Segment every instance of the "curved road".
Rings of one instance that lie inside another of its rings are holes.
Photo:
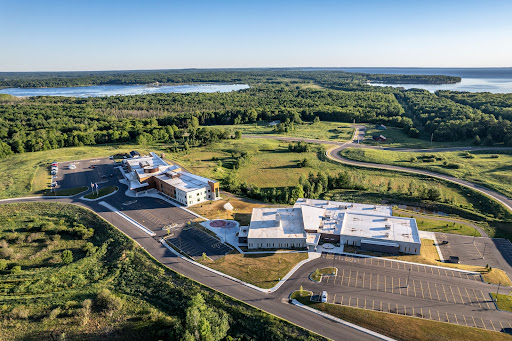
[[[440,179],[461,185],[479,192],[499,202],[512,212],[512,200],[506,196],[493,190],[477,184],[451,176],[426,170],[374,163],[351,160],[340,156],[340,152],[347,148],[351,148],[385,149],[381,147],[369,146],[355,143],[351,141],[343,143],[331,141],[290,137],[243,135],[243,137],[248,138],[274,139],[285,141],[302,141],[311,143],[335,145],[326,152],[328,158],[334,161],[353,166],[377,169],[381,169],[423,175]],[[502,147],[498,148],[486,147],[455,147],[451,148],[415,149],[393,148],[384,148],[387,150],[399,151],[420,152],[463,151],[468,150],[512,150],[512,147]],[[354,137],[360,133],[357,128],[354,133]]]
[[[290,283],[271,294],[261,292],[197,266],[192,265],[188,262],[176,256],[168,250],[155,238],[150,236],[126,220],[102,206],[96,201],[81,201],[78,196],[70,198],[48,198],[42,197],[20,198],[0,200],[0,204],[41,201],[52,201],[79,205],[92,210],[116,227],[140,245],[152,256],[165,266],[197,282],[248,304],[332,340],[349,340],[353,341],[376,340],[380,339],[356,329],[337,323],[288,303],[289,285],[296,280],[302,280],[302,271],[298,271],[289,279]],[[116,196],[125,195],[120,190]],[[120,185],[123,190],[125,185]]]

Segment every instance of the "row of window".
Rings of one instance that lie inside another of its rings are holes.
[[[298,248],[303,247],[305,246],[301,243],[249,243],[249,248],[254,248],[252,247],[259,248]]]

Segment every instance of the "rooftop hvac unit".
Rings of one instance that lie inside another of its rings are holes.
[[[377,206],[374,206],[373,209],[376,210],[377,210]]]
[[[386,224],[385,227],[387,229],[391,229],[391,225],[390,224]]]

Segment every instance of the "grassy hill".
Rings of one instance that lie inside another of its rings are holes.
[[[80,339],[89,340],[104,338],[111,340],[173,340],[186,338],[198,329],[212,336],[212,341],[227,338],[246,340],[252,339],[269,340],[293,339],[297,340],[316,339],[317,337],[302,329],[214,291],[171,271],[158,263],[126,236],[91,211],[74,205],[54,203],[1,204],[0,214],[0,340]],[[187,316],[198,314],[202,321],[195,327]]]

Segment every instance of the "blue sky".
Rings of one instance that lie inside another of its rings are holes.
[[[512,66],[512,1],[435,0],[423,1],[364,0],[356,1],[266,1],[176,1],[88,0],[46,1],[0,0],[0,71],[104,70],[233,67],[358,66],[450,67],[487,67]]]

